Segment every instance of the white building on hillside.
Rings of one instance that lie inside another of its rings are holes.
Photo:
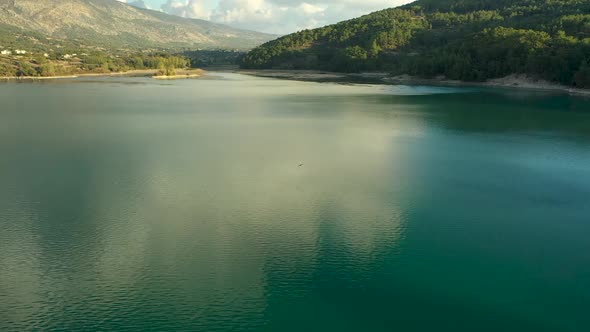
[[[13,53],[9,50],[2,50],[0,53],[2,55],[10,55]]]
[[[23,55],[27,53],[27,51],[23,50],[15,50],[15,53],[21,55]]]

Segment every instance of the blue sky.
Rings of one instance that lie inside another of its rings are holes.
[[[322,26],[358,16],[382,9],[396,6],[410,2],[410,0],[308,0],[304,1],[296,0],[118,0],[124,2],[142,2],[150,8],[185,17],[204,19],[237,27],[278,34],[284,34],[304,29]]]

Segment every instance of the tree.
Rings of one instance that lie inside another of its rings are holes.
[[[35,69],[30,63],[26,62],[23,62],[18,64],[18,68],[16,74],[16,76],[23,77],[33,77],[38,76],[38,72]]]
[[[585,61],[583,61],[578,71],[575,73],[574,78],[574,84],[576,87],[583,88],[590,88],[590,65],[586,59]]]
[[[0,64],[0,76],[8,77],[15,76],[16,76],[16,73],[15,68],[7,64],[1,63]]]
[[[46,77],[51,76],[56,76],[57,74],[56,67],[53,63],[49,62],[47,62],[40,66],[38,70],[39,70],[39,75],[42,76]]]

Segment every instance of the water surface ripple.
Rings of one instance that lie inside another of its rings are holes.
[[[557,93],[490,89],[323,84],[266,79],[218,72],[213,79],[159,82],[141,78],[102,78],[0,86],[0,331],[389,331],[590,331],[590,141],[590,101]]]

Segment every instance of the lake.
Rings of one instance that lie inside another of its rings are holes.
[[[100,78],[0,84],[0,331],[12,331],[470,331],[590,331],[590,100],[558,93],[512,89],[390,86],[300,82],[213,72],[207,79],[162,82],[144,78]]]

